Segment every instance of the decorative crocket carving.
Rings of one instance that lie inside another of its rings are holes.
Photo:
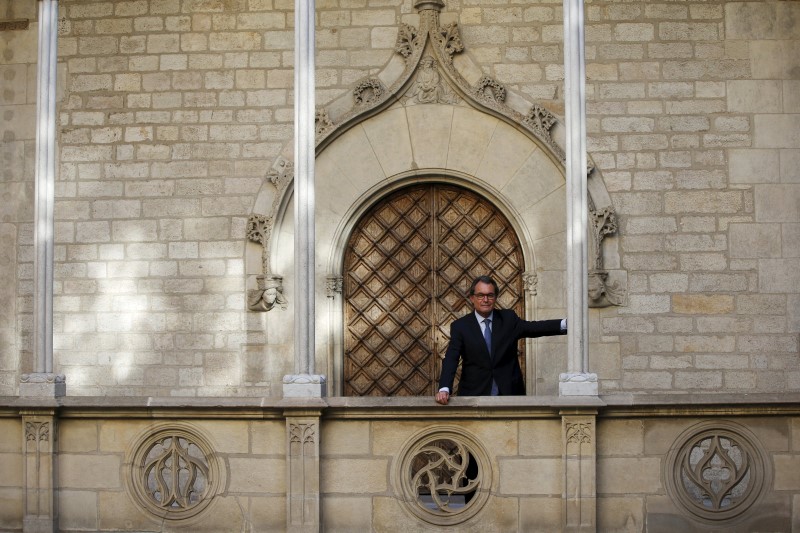
[[[419,44],[417,29],[405,23],[401,23],[399,27],[395,50],[399,54],[403,56],[407,61],[413,54],[416,48],[418,48]]]
[[[483,76],[478,82],[475,87],[475,94],[483,99],[501,103],[505,101],[506,95],[506,90],[504,86],[489,76]]]
[[[554,125],[557,121],[556,117],[550,112],[538,104],[534,104],[529,112],[522,121],[530,127],[530,128],[541,136],[552,139],[551,130]]]
[[[262,245],[262,271],[267,273],[269,269],[268,258],[269,243],[273,222],[272,217],[253,213],[249,216],[246,229],[246,235],[249,240]]]
[[[353,92],[355,104],[358,106],[373,104],[383,99],[385,90],[380,80],[376,78],[370,78],[359,83]]]
[[[437,43],[452,63],[452,58],[454,54],[463,51],[464,47],[460,37],[460,32],[456,23],[451,23],[446,26],[438,28],[438,30],[435,34],[435,39]]]
[[[276,186],[279,190],[284,189],[294,178],[294,166],[292,162],[283,159],[279,159],[274,166],[267,174],[267,177],[272,184]]]
[[[315,117],[315,132],[316,136],[321,136],[335,128],[334,124],[329,117],[327,112],[324,108],[320,108],[316,110]]]

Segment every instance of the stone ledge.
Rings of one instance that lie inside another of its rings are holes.
[[[283,419],[287,413],[308,410],[319,412],[323,418],[376,419],[434,417],[457,419],[492,418],[549,418],[572,412],[595,413],[600,417],[641,416],[697,416],[800,415],[800,393],[733,394],[671,394],[651,395],[619,394],[596,397],[524,396],[506,397],[454,397],[447,406],[438,405],[430,397],[370,397],[282,398],[274,397],[232,398],[102,397],[68,397],[49,399],[10,396],[0,397],[0,417],[17,417],[26,412],[47,410],[60,418],[99,418],[110,417],[162,419],[166,418]]]

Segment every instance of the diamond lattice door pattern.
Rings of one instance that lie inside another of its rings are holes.
[[[523,317],[524,307],[522,274],[524,267],[519,241],[508,220],[487,199],[460,187],[442,184],[426,184],[404,188],[383,199],[361,218],[353,232],[347,246],[344,277],[345,329],[344,394],[348,396],[417,396],[434,394],[452,320],[472,310],[464,296],[474,276],[489,273],[500,286],[499,307],[514,309]],[[520,361],[524,369],[524,344],[520,342]]]

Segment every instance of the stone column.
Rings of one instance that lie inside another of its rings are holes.
[[[559,395],[597,395],[597,376],[589,373],[588,356],[588,205],[585,103],[585,72],[583,0],[564,0],[565,111],[566,129],[566,175],[567,228],[568,344],[568,372],[560,375]]]
[[[315,141],[315,27],[315,0],[295,0],[295,71],[294,82],[295,130],[294,155],[295,279],[295,342],[295,374],[283,377],[283,397],[321,396],[325,394],[325,376],[315,375],[315,265],[314,212],[315,208],[314,185]]]
[[[320,411],[310,410],[308,411],[294,411],[286,413],[287,452],[287,531],[308,533],[321,531],[320,492],[320,460],[319,455]]]
[[[34,373],[21,375],[20,396],[64,396],[66,391],[64,376],[53,374],[53,270],[55,185],[56,81],[58,14],[58,0],[40,0],[38,40],[36,153],[35,172],[35,215],[34,238],[35,255],[34,260],[35,277],[34,284]]]
[[[595,414],[566,414],[562,412],[563,478],[563,495],[562,531],[566,533],[587,533],[596,531],[596,445]]]
[[[23,439],[23,478],[25,487],[23,529],[23,533],[54,533],[57,529],[56,469],[56,420],[54,413],[50,412],[22,412],[22,421],[24,430]]]

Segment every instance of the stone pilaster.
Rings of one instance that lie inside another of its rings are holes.
[[[288,412],[286,416],[287,454],[287,532],[321,532],[320,471],[319,442],[320,432],[320,412],[316,411]]]
[[[563,4],[564,14],[565,117],[566,135],[567,288],[568,308],[568,372],[560,375],[559,394],[563,396],[597,395],[597,377],[589,373],[588,342],[588,250],[587,246],[588,216],[587,164],[586,143],[585,54],[583,0],[565,0]]]
[[[56,480],[56,450],[56,419],[53,412],[28,413],[22,412],[22,418],[24,430],[23,441],[24,516],[23,521],[23,533],[52,533],[57,530],[58,521],[57,517]]]
[[[596,414],[566,414],[562,413],[563,491],[562,498],[563,502],[562,531],[569,533],[587,533],[596,531]]]

